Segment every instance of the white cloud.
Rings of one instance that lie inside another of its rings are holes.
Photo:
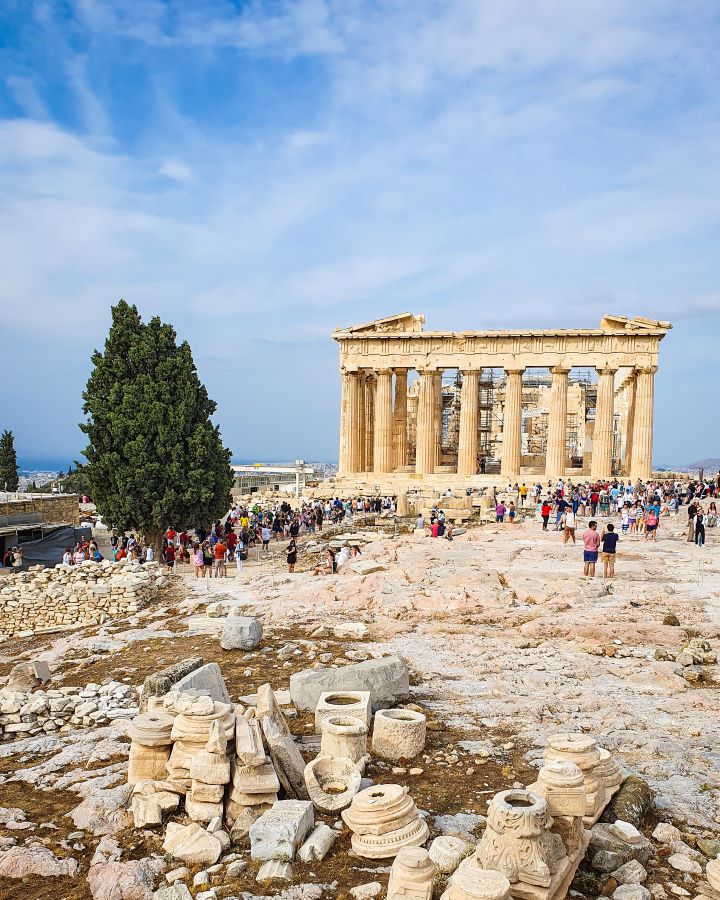
[[[87,61],[85,57],[78,55],[69,57],[66,63],[66,69],[68,80],[76,95],[78,109],[84,129],[89,133],[97,135],[106,135],[110,133],[111,127],[110,120],[101,101],[91,86],[86,67]]]
[[[477,2],[473,0],[322,3],[314,0],[236,5],[215,0],[186,4],[75,0],[76,26],[88,39],[58,48],[58,66],[70,74],[70,110],[61,121],[0,121],[0,315],[5,333],[32,340],[86,354],[102,341],[110,303],[121,296],[173,322],[208,368],[211,393],[225,402],[224,420],[240,444],[245,414],[280,442],[289,426],[267,412],[285,409],[288,373],[322,389],[297,410],[298,420],[311,406],[334,443],[334,347],[321,339],[336,326],[406,308],[426,313],[431,328],[592,325],[607,310],[689,320],[696,317],[717,331],[717,161],[720,142],[708,2],[659,0],[633,6],[619,0]],[[103,51],[121,37],[148,78],[148,89],[118,116],[114,66],[103,67]],[[237,399],[237,379],[246,356],[268,368],[262,402]],[[28,117],[44,117],[29,88],[45,84],[41,78],[12,74],[7,81]],[[214,91],[210,76],[243,89]],[[191,91],[181,76],[196,78]]]
[[[42,99],[34,82],[31,78],[17,75],[10,75],[5,80],[6,85],[26,117],[34,119],[44,119],[48,117],[47,107]]]
[[[193,180],[193,171],[188,165],[181,160],[173,159],[168,159],[161,164],[158,170],[158,174],[169,179],[181,182],[189,182]]]

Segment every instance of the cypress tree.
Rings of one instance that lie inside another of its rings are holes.
[[[183,529],[207,524],[228,512],[232,479],[229,449],[223,447],[218,427],[209,420],[217,408],[199,379],[187,341],[178,345],[174,329],[156,317],[144,324],[136,308],[122,300],[112,308],[112,323],[103,352],[95,351],[91,359],[94,366],[83,395],[86,420],[80,427],[88,435],[89,445],[83,452],[89,463],[84,468],[93,501],[106,522],[119,529],[138,531],[157,547],[167,526]]]
[[[4,430],[0,438],[0,490],[14,491],[18,491],[19,481],[18,470],[16,453],[14,445],[14,437],[12,431]]]

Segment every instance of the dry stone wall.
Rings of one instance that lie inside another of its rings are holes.
[[[9,575],[0,582],[0,639],[37,633],[68,625],[100,623],[108,619],[133,614],[157,595],[158,590],[168,582],[157,563],[114,562],[106,561],[99,563],[87,561],[78,566],[59,565],[53,568],[34,566],[27,571]]]

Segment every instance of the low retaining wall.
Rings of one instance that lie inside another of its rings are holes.
[[[79,566],[31,567],[28,571],[8,575],[0,584],[0,638],[29,635],[65,625],[92,624],[134,613],[155,597],[159,589],[168,582],[157,563],[117,562],[104,561],[100,563],[86,561]]]

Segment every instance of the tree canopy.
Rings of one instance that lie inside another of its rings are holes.
[[[14,445],[14,437],[12,431],[4,430],[0,438],[0,490],[14,491],[18,491],[19,481],[18,470],[16,453]]]
[[[90,441],[83,452],[89,463],[84,468],[93,501],[106,522],[116,528],[141,532],[156,545],[168,525],[182,528],[201,526],[225,514],[229,506],[232,477],[229,449],[223,447],[219,429],[209,420],[216,408],[199,379],[187,341],[178,345],[175,330],[155,317],[144,324],[136,308],[122,300],[112,308],[112,322],[103,352],[95,351],[91,359],[94,366],[83,396],[87,421],[80,426]]]

